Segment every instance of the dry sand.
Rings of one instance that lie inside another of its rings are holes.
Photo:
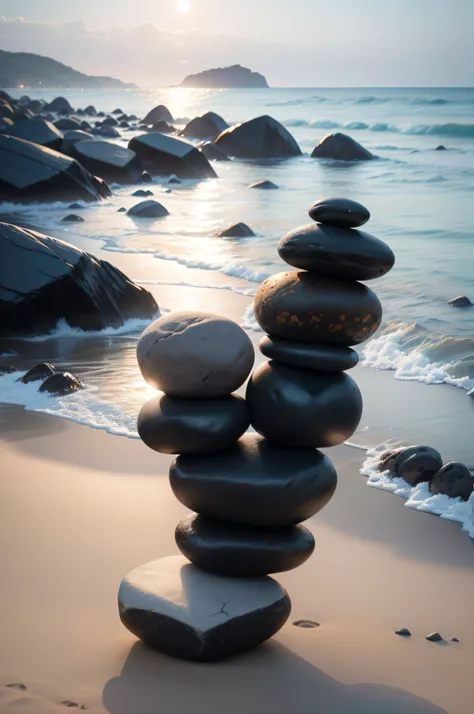
[[[140,441],[122,438],[15,407],[0,408],[1,454],[1,570],[0,713],[46,714],[63,711],[67,700],[86,706],[92,712],[126,714],[184,714],[191,706],[196,713],[257,714],[430,714],[469,714],[473,711],[474,629],[472,606],[474,591],[474,543],[453,523],[404,508],[402,499],[365,487],[365,479],[358,474],[362,453],[344,446],[330,450],[340,476],[337,493],[325,510],[308,522],[317,540],[315,555],[301,568],[278,577],[292,596],[293,612],[289,622],[272,641],[238,658],[207,666],[177,661],[149,650],[124,629],[117,616],[116,593],[122,575],[138,564],[177,552],[173,537],[174,526],[187,512],[173,497],[166,477],[171,458],[151,452]],[[460,644],[427,642],[424,636],[437,629],[445,638],[459,637]],[[321,622],[319,629],[300,629],[290,623],[303,618]],[[414,634],[409,640],[398,637],[393,630],[405,626]],[[27,685],[26,693],[4,686],[15,682]]]

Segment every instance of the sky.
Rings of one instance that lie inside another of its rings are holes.
[[[163,86],[178,82],[188,73],[233,63],[241,63],[265,74],[272,86],[474,86],[474,0],[301,0],[116,0],[112,2],[49,0],[0,0],[0,48],[15,51],[31,51],[50,56],[89,73],[107,74],[148,86]]]

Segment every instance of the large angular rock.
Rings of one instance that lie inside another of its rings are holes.
[[[191,120],[179,134],[186,137],[201,139],[213,139],[226,130],[229,126],[221,116],[213,112],[208,112]]]
[[[59,320],[65,320],[70,326],[88,331],[122,326],[126,320],[133,318],[151,319],[159,310],[151,294],[131,281],[121,272],[107,262],[99,260],[67,243],[33,231],[20,228],[10,224],[0,223],[0,263],[2,267],[0,281],[0,336],[39,335],[55,328]]]
[[[203,153],[190,143],[176,138],[159,133],[148,133],[133,138],[129,143],[128,147],[138,155],[144,167],[152,173],[165,176],[174,175],[184,178],[215,178],[216,174]]]
[[[61,152],[70,155],[71,149],[75,144],[81,141],[94,140],[94,135],[88,132],[81,130],[73,130],[64,132],[64,138],[61,145]]]
[[[150,125],[162,120],[168,122],[173,122],[174,120],[172,115],[165,105],[159,105],[150,111],[143,120],[143,124]]]
[[[300,155],[301,151],[293,136],[277,121],[269,116],[262,116],[227,129],[218,136],[215,142],[217,146],[221,148],[230,156],[241,158],[285,158]]]
[[[205,155],[208,160],[217,161],[230,161],[230,160],[226,153],[222,149],[218,147],[213,143],[209,141],[199,143],[198,146],[199,150]]]
[[[327,278],[307,272],[290,271],[272,276],[263,283],[256,295],[254,306],[256,319],[264,331],[273,336],[304,342],[330,344],[346,347],[362,343],[373,335],[379,327],[382,316],[382,307],[375,293],[364,285],[360,283]]]
[[[313,449],[290,449],[271,443],[256,433],[246,433],[233,448],[207,455],[179,455],[170,468],[170,485],[177,499],[189,509],[209,518],[261,527],[284,527],[296,525],[312,517],[328,503],[336,488],[337,476],[331,461],[322,453]]]
[[[245,400],[235,395],[217,399],[178,399],[161,394],[147,402],[140,411],[137,423],[137,429],[140,437],[145,444],[156,451],[169,454],[201,454],[228,448],[237,442],[250,425],[250,418]]]
[[[287,593],[277,582],[268,576],[246,579],[226,578],[202,571],[191,564],[183,556],[172,556],[140,566],[132,571],[122,580],[118,595],[119,614],[124,626],[149,646],[167,654],[183,659],[204,662],[222,659],[254,647],[271,637],[284,625],[291,611],[291,602]]]
[[[359,230],[323,225],[312,224],[299,227],[286,234],[277,245],[279,255],[286,263],[300,269],[338,278],[363,281],[379,278],[391,270],[395,261],[395,256],[387,244],[372,235]]]
[[[14,125],[4,132],[11,136],[53,149],[60,150],[63,138],[63,134],[50,122],[37,118],[32,119],[25,119],[20,121],[16,121]]]
[[[254,349],[249,337],[239,325],[224,317],[200,311],[177,311],[164,316],[154,322],[144,332],[137,343],[137,360],[144,379],[154,387],[171,396],[183,398],[211,398],[227,396],[240,387],[247,378],[254,363]]]
[[[175,534],[176,542],[183,555],[199,568],[222,576],[237,577],[253,577],[286,571],[299,567],[311,556],[315,546],[314,538],[309,530],[301,525],[284,528],[261,528],[209,519],[197,514],[193,514],[178,524]]]
[[[313,369],[318,371],[341,372],[355,367],[359,361],[359,354],[351,348],[320,344],[312,344],[294,341],[266,335],[260,342],[259,349],[267,358],[292,366]]]
[[[77,141],[71,148],[71,153],[83,166],[94,174],[109,182],[126,183],[135,183],[140,180],[141,172],[141,164],[135,152],[131,150],[106,141],[94,140]]]
[[[377,158],[360,144],[350,137],[342,133],[332,133],[327,135],[320,141],[311,154],[312,157],[321,158],[325,158],[343,161],[350,161],[371,160]]]
[[[4,201],[31,202],[72,201],[76,200],[93,201],[101,200],[101,193],[94,179],[77,161],[55,151],[17,138],[0,135],[0,200]]]
[[[246,397],[252,425],[256,431],[273,443],[284,446],[310,449],[336,446],[350,438],[359,424],[362,413],[362,399],[360,391],[354,380],[345,373],[332,373],[292,367],[274,361],[270,361],[260,366],[252,375],[247,387]]]

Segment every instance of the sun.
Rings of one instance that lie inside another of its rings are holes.
[[[184,14],[189,12],[191,9],[191,0],[177,0],[177,2],[176,6],[178,11]]]

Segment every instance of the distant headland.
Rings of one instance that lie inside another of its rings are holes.
[[[195,74],[188,75],[183,81],[180,86],[184,87],[201,88],[268,88],[269,86],[266,79],[263,75],[241,66],[242,65],[234,65],[226,68],[217,68],[211,69]]]
[[[133,84],[127,84],[111,77],[103,76],[91,76],[84,74],[50,58],[35,54],[18,52],[11,52],[0,50],[0,87],[7,88],[34,88],[95,89],[117,89],[137,86]]]

